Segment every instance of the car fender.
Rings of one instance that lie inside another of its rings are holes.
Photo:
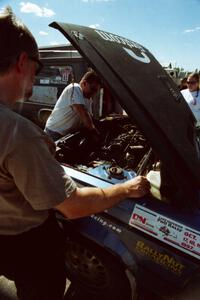
[[[63,218],[60,219],[65,232],[67,232],[72,238],[75,234],[77,236],[81,236],[90,241],[91,241],[115,257],[122,264],[124,268],[129,270],[134,276],[137,275],[138,266],[136,260],[134,256],[128,249],[124,243],[120,240],[120,236],[110,228],[108,228],[104,223],[100,223],[93,216],[89,216],[91,217],[86,217],[71,221],[67,220]]]

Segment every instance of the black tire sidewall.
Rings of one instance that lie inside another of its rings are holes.
[[[129,281],[127,276],[125,272],[125,268],[119,260],[107,249],[101,247],[93,242],[82,237],[76,238],[77,239],[71,238],[66,243],[66,258],[67,256],[67,244],[73,242],[76,246],[80,245],[82,247],[86,249],[90,252],[101,262],[105,269],[108,280],[108,284],[101,289],[99,286],[95,289],[94,285],[88,282],[84,282],[84,279],[79,276],[78,272],[72,270],[66,261],[67,275],[74,284],[79,287],[84,291],[93,295],[98,299],[99,297],[104,300],[113,300],[111,299],[119,300],[124,299],[122,300],[127,300],[131,299],[131,290]]]

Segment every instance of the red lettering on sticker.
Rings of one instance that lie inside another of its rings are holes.
[[[135,213],[134,213],[132,217],[133,219],[138,221],[144,224],[146,223],[147,219],[144,217]]]
[[[196,245],[194,240],[190,240],[190,242],[189,243],[193,246],[195,247]]]
[[[191,239],[192,239],[196,240],[196,236],[193,234],[188,232],[184,232],[184,235],[190,238]]]
[[[183,242],[182,241],[181,246],[187,249],[192,250],[193,248],[193,246],[187,244]]]

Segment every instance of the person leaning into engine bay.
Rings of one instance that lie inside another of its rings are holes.
[[[45,132],[51,136],[54,141],[68,134],[68,133],[72,133],[78,130],[82,127],[86,127],[89,131],[95,134],[98,134],[98,130],[96,128],[92,119],[92,97],[99,91],[100,87],[101,81],[97,74],[92,70],[84,74],[84,75],[79,83],[72,83],[67,86],[63,91],[56,104],[51,114],[47,120],[45,128]]]
[[[0,14],[0,38],[1,42],[0,53],[0,117],[1,121],[0,142],[2,146],[0,157],[0,246],[0,273],[15,282],[19,299],[24,300],[62,300],[66,283],[66,275],[64,249],[64,234],[57,222],[55,215],[55,210],[71,219],[78,218],[102,211],[116,204],[127,197],[141,197],[149,192],[150,185],[145,177],[139,176],[120,184],[113,185],[107,188],[77,187],[74,181],[65,173],[63,168],[53,156],[55,145],[46,133],[27,119],[16,113],[11,109],[16,101],[26,99],[31,95],[36,74],[41,70],[42,65],[40,61],[37,43],[27,27],[14,16],[11,7],[6,7]],[[93,87],[97,90],[97,82]]]

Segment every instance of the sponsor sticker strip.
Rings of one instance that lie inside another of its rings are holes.
[[[154,212],[140,205],[136,205],[133,210],[131,217],[129,221],[129,225],[139,229],[153,236],[162,241],[179,249],[184,252],[189,254],[199,259],[200,259],[200,233],[182,224],[160,214]]]
[[[182,275],[183,272],[186,266],[180,262],[174,257],[166,253],[161,252],[158,250],[145,243],[144,241],[137,241],[136,248],[136,250],[139,254],[149,258],[151,260],[160,265],[164,268],[174,273],[179,276]]]

